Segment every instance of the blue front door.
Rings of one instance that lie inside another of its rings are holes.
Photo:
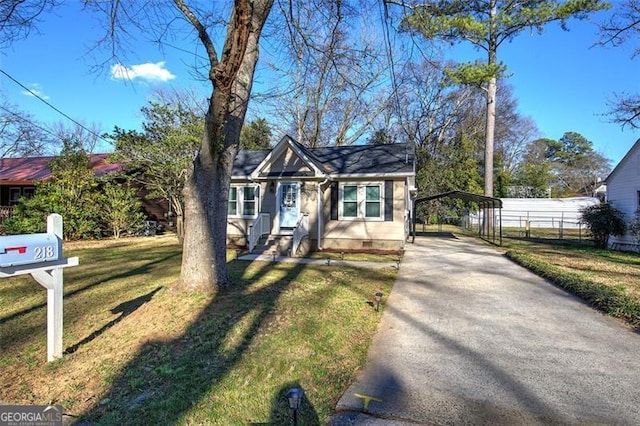
[[[280,214],[280,228],[294,228],[297,224],[299,216],[299,183],[282,183],[280,186],[280,200],[279,204],[280,206],[279,210]]]

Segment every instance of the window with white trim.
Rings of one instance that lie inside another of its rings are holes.
[[[375,219],[382,219],[383,193],[382,183],[346,183],[341,185],[340,197],[340,217],[346,219],[354,218]]]
[[[228,216],[233,217],[256,217],[258,210],[259,191],[257,186],[239,186],[231,186],[229,190]]]

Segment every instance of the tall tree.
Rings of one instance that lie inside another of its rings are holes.
[[[608,5],[600,0],[569,0],[562,3],[555,1],[531,1],[491,0],[468,2],[451,0],[447,1],[429,1],[413,7],[403,23],[404,28],[418,31],[429,39],[437,39],[449,42],[468,42],[486,53],[486,61],[463,64],[450,72],[451,79],[459,83],[479,85],[486,91],[485,159],[484,194],[493,197],[494,142],[496,111],[496,96],[497,78],[506,67],[498,60],[498,49],[504,42],[509,41],[526,29],[536,30],[541,33],[545,24],[558,20],[564,29],[569,18],[585,19],[590,13],[604,8]]]
[[[240,135],[252,89],[254,73],[258,59],[260,35],[273,5],[273,0],[235,0],[230,10],[226,3],[210,2],[206,5],[196,1],[179,0],[147,2],[142,8],[138,2],[107,0],[87,3],[88,7],[96,7],[107,15],[109,20],[108,45],[113,48],[131,42],[132,28],[140,28],[146,36],[156,36],[160,42],[186,31],[196,37],[204,52],[206,59],[202,65],[211,88],[202,140],[193,164],[193,171],[184,188],[185,228],[181,274],[176,286],[178,290],[215,292],[219,286],[230,284],[226,262],[226,242],[227,208],[233,163],[240,146]],[[225,39],[221,48],[216,43],[218,34]],[[223,11],[228,14],[228,20],[221,17]],[[225,35],[220,34],[226,29]]]
[[[618,2],[614,13],[611,18],[600,26],[601,33],[600,44],[617,46],[632,42],[638,43],[633,52],[632,57],[635,58],[640,54],[640,33],[640,0],[627,0],[623,2]],[[632,93],[618,93],[614,95],[615,97],[610,114],[614,122],[621,124],[623,127],[628,126],[636,129],[640,128],[640,93]]]
[[[523,196],[544,197],[549,195],[549,189],[552,196],[556,197],[577,196],[593,196],[593,192],[601,179],[610,172],[610,160],[593,150],[593,143],[577,132],[567,132],[558,140],[545,138],[536,140],[528,146],[527,150],[515,171],[515,182],[517,189],[515,196]]]
[[[204,121],[198,104],[190,101],[191,97],[183,93],[175,92],[171,94],[164,93],[141,109],[143,120],[143,131],[126,130],[116,127],[110,137],[114,144],[115,150],[111,157],[112,161],[122,163],[131,173],[135,173],[135,179],[146,189],[148,198],[164,198],[170,203],[176,222],[176,233],[181,242],[184,237],[184,199],[182,191],[192,172],[194,159],[200,143],[204,129]]]
[[[271,139],[272,133],[271,128],[268,123],[264,118],[259,118],[243,126],[240,137],[240,143],[241,149],[255,150],[268,149],[271,147]]]
[[[393,103],[394,113],[397,118],[395,125],[398,129],[388,132],[394,135],[402,136],[407,140],[414,142],[419,151],[425,151],[432,155],[436,155],[443,145],[449,139],[464,116],[464,113],[473,102],[474,94],[472,89],[447,85],[443,71],[445,64],[435,61],[424,60],[418,63],[410,62],[405,64],[397,74],[396,79],[397,89],[395,95],[399,101]]]
[[[288,40],[283,43],[282,55],[286,55],[286,61],[279,57],[278,62],[272,64],[272,72],[279,76],[276,94],[271,100],[276,115],[282,118],[283,131],[294,133],[299,141],[307,146],[346,145],[353,144],[366,134],[374,120],[388,107],[390,90],[384,80],[388,76],[383,44],[368,27],[373,12],[379,13],[379,4],[370,0],[320,0],[298,1],[279,1],[281,12],[277,17],[282,20],[281,26],[287,29]]]
[[[548,154],[549,147],[557,141],[549,139],[537,139],[528,145],[521,159],[516,166],[513,175],[513,180],[508,192],[508,197],[523,198],[542,198],[549,197],[554,178],[551,161]]]
[[[610,160],[593,150],[593,143],[577,132],[566,132],[556,143],[551,145],[552,149],[549,153],[554,169],[554,173],[556,177],[556,193],[561,196],[582,195],[593,195],[596,184],[610,172]]]
[[[32,116],[19,110],[14,105],[4,104],[0,106],[0,158],[22,156],[39,156],[53,153],[55,147],[59,147],[59,143],[58,139],[54,133],[43,125],[38,123]]]
[[[250,97],[259,50],[259,40],[263,26],[273,5],[273,0],[236,0],[227,25],[227,35],[222,49],[219,54],[211,38],[198,15],[198,10],[189,8],[183,0],[174,0],[175,4],[196,31],[209,59],[209,79],[212,85],[212,92],[205,120],[205,129],[201,146],[194,162],[194,170],[185,187],[185,238],[179,288],[187,290],[215,290],[217,286],[230,284],[226,263],[226,236],[228,201],[233,162],[239,148],[240,134]]]

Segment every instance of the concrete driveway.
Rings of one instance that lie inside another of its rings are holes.
[[[457,238],[450,235],[417,238],[415,244],[409,244],[395,287],[386,301],[385,312],[371,348],[366,366],[337,404],[338,414],[328,423],[334,425],[477,424],[621,424],[640,425],[640,335],[617,320],[603,316],[579,300],[511,262],[493,248],[469,238]],[[362,414],[366,400],[368,415]]]

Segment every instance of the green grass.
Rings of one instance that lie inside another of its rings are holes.
[[[305,389],[305,398],[300,414],[302,424],[322,424],[330,416],[338,398],[363,364],[382,312],[376,312],[370,303],[376,289],[389,294],[397,270],[390,268],[372,270],[318,265],[278,264],[229,260],[229,269],[235,285],[220,290],[217,294],[175,293],[170,286],[179,276],[181,250],[172,238],[160,237],[66,245],[65,255],[81,257],[79,267],[65,269],[64,346],[68,352],[61,360],[46,364],[46,292],[28,276],[0,280],[0,363],[3,373],[0,377],[1,401],[20,404],[62,404],[66,413],[100,424],[289,424],[291,413],[284,396],[293,385]]]
[[[636,253],[621,252],[599,249],[581,244],[575,244],[567,242],[548,242],[505,239],[504,245],[510,258],[586,301],[609,315],[623,319],[633,326],[640,327],[640,256]]]

